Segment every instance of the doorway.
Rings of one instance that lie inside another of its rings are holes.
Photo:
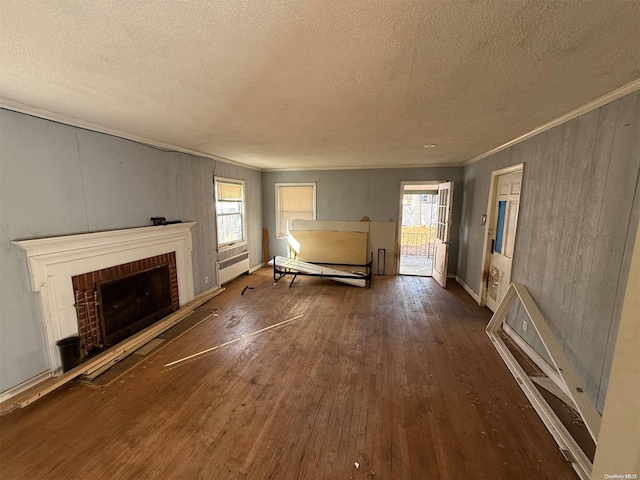
[[[401,182],[401,193],[400,230],[399,234],[400,242],[399,274],[403,275],[426,276],[432,276],[433,270],[434,252],[438,198],[438,182]]]
[[[491,310],[495,312],[511,282],[511,271],[513,259],[522,184],[523,163],[492,172],[490,186],[485,235],[483,263],[483,279],[481,287],[481,301]]]

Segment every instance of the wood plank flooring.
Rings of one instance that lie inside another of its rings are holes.
[[[323,279],[299,278],[291,289],[286,281],[273,284],[270,269],[263,269],[247,277],[241,277],[207,305],[219,308],[219,316],[203,323],[147,359],[118,381],[100,389],[69,383],[38,402],[0,418],[0,478],[5,479],[552,479],[577,479],[483,331],[491,312],[479,306],[454,282],[444,291],[429,277],[375,277],[372,289],[360,289]],[[299,319],[168,368],[163,365],[299,315]],[[239,295],[246,284],[255,288]]]

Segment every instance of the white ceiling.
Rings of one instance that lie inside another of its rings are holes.
[[[346,168],[459,164],[496,147],[640,77],[640,1],[409,0],[169,0],[0,0],[0,97],[7,101],[132,137],[267,169]]]

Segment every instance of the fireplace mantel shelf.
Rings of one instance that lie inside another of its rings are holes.
[[[76,275],[111,267],[167,253],[175,252],[178,281],[179,304],[183,306],[194,298],[191,251],[192,247],[191,229],[196,222],[186,222],[160,226],[152,226],[55,237],[13,241],[13,244],[26,251],[31,283],[33,291],[39,292],[48,355],[52,374],[57,375],[61,373],[61,367],[56,345],[57,341],[68,336],[77,334],[78,326],[71,278]]]
[[[144,242],[150,239],[157,240],[171,236],[180,235],[190,230],[196,222],[183,222],[179,223],[159,226],[151,226],[77,234],[61,236],[12,241],[12,243],[26,251],[29,257],[48,254],[57,254],[65,252],[87,249],[95,247],[103,247],[113,244],[119,244],[133,242]]]

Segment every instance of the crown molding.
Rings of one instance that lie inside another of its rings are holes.
[[[421,168],[431,168],[464,167],[517,144],[521,142],[614,101],[640,89],[640,78],[629,83],[588,103],[535,128],[527,133],[477,156],[463,162],[429,164],[389,165],[353,167],[327,166],[323,167],[263,168],[253,166],[226,158],[146,138],[94,123],[81,120],[61,114],[0,98],[0,107],[5,109],[88,130],[111,135],[165,151],[172,151],[201,157],[256,171],[266,172],[322,171],[359,170],[404,168],[410,169]]]
[[[183,153],[213,160],[257,171],[261,171],[261,169],[247,164],[210,154],[147,138],[95,123],[85,121],[62,114],[39,108],[0,98],[0,108],[17,112],[71,126],[109,135],[128,140],[165,151]]]
[[[401,169],[434,168],[443,168],[460,167],[464,164],[458,162],[458,163],[413,164],[400,165],[396,164],[396,165],[389,164],[372,166],[347,166],[343,167],[337,166],[320,167],[284,168],[263,168],[262,171],[268,173],[280,172],[319,171],[336,171],[359,170]]]
[[[495,148],[468,160],[458,166],[466,166],[474,163],[480,160],[510,147],[564,123],[605,105],[634,92],[640,89],[640,78],[629,83],[590,102],[558,117],[536,128],[525,134]]]
[[[265,172],[317,171],[386,169],[399,168],[424,168],[457,167],[463,165],[459,163],[451,164],[444,163],[434,164],[423,164],[395,165],[391,164],[378,166],[347,167],[331,166],[319,167],[315,166],[298,168],[265,168],[257,167],[223,157],[213,155],[200,151],[189,149],[139,136],[116,129],[78,119],[57,113],[5,99],[0,97],[0,108],[52,121],[66,125],[113,136],[165,151],[183,153],[205,158],[256,171]]]

